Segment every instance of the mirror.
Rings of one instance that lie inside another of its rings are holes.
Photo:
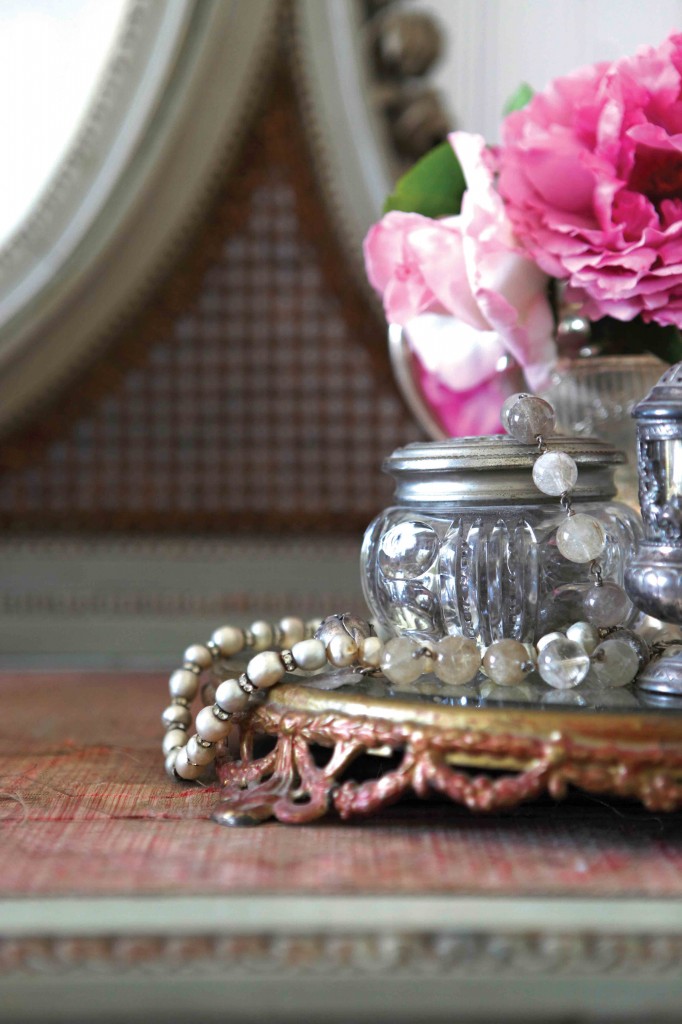
[[[22,200],[4,222],[5,242],[0,249],[0,431],[7,433],[25,421],[104,345],[141,304],[179,250],[184,236],[211,198],[238,147],[253,104],[258,101],[263,62],[276,39],[277,4],[231,0],[109,0],[103,4],[85,0],[11,0],[0,14],[18,19],[2,45],[11,46],[12,30],[30,55],[24,80],[11,62],[7,71],[13,78],[13,89],[27,91],[26,80],[33,82],[15,129],[33,149],[40,143],[41,167],[32,171]],[[48,140],[34,114],[51,119],[49,94],[54,92],[63,115]],[[43,74],[29,73],[44,53]],[[20,118],[28,119],[25,135]]]
[[[59,165],[93,98],[124,16],[128,0],[110,0],[102,4],[92,4],[85,0],[7,0],[0,7],[0,94],[8,99],[0,105],[0,132],[11,159],[5,160],[0,168],[0,245],[6,244],[10,235],[20,227]]]

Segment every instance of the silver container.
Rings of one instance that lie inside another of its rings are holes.
[[[556,549],[555,530],[565,516],[557,499],[540,494],[531,480],[536,450],[503,435],[414,444],[393,452],[382,468],[396,479],[396,504],[379,515],[367,529],[362,549],[361,568],[365,598],[382,633],[435,639],[447,634],[470,636],[484,646],[508,636],[528,643],[585,617],[582,599],[593,581],[588,566],[567,562]],[[579,481],[572,496],[575,510],[591,513],[606,526],[607,544],[601,561],[604,577],[622,585],[625,563],[634,551],[641,532],[639,517],[626,505],[615,501],[614,470],[624,462],[624,455],[598,439],[554,437],[547,448],[568,452],[579,465]]]

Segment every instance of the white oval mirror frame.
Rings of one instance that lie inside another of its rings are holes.
[[[24,422],[88,360],[128,312],[135,310],[177,252],[184,232],[196,218],[235,154],[257,97],[267,54],[275,44],[279,5],[266,0],[131,0],[96,98],[58,170],[28,218],[0,250],[0,430],[7,432]]]

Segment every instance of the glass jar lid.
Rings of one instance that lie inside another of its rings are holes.
[[[490,436],[455,438],[431,442],[417,442],[396,450],[383,464],[383,470],[396,478],[396,499],[409,504],[451,502],[515,504],[520,503],[556,503],[556,498],[545,496],[534,486],[531,470],[539,454],[534,446],[524,445],[505,435]],[[546,440],[547,450],[567,452],[575,461],[579,469],[578,482],[571,496],[580,499],[606,499],[615,496],[614,469],[626,461],[624,453],[596,438],[565,437],[558,435]]]

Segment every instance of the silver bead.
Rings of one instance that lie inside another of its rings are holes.
[[[190,670],[182,668],[173,672],[169,680],[169,690],[172,697],[179,697],[191,700],[195,697],[198,689],[198,680],[196,674]]]
[[[363,639],[373,635],[373,629],[367,621],[350,613],[337,613],[326,618],[321,622],[315,634],[315,638],[322,640],[326,648],[333,636],[342,635],[349,636],[357,645]]]

